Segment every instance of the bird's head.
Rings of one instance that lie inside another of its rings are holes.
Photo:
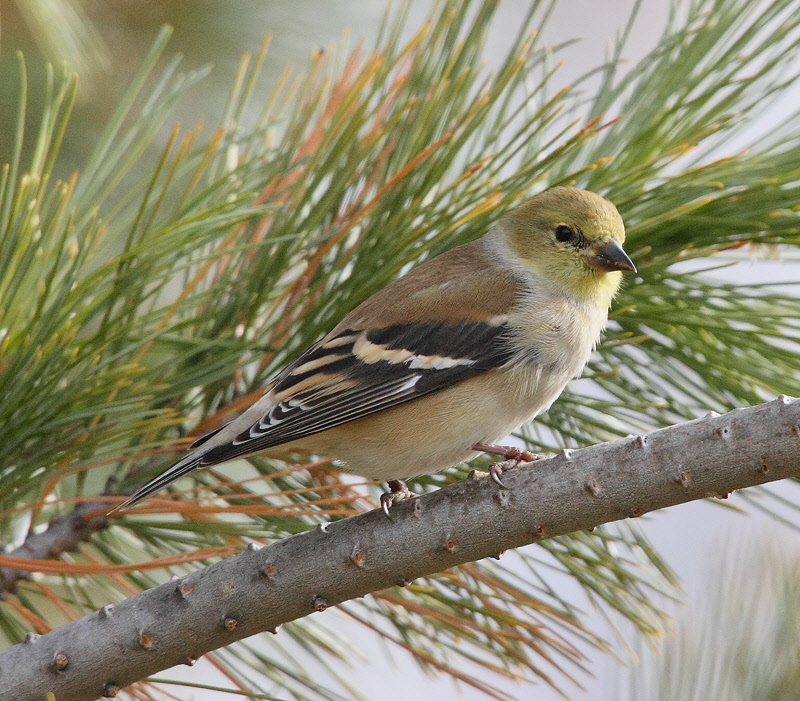
[[[575,294],[610,303],[619,286],[623,271],[637,271],[634,265],[623,249],[625,231],[622,219],[614,204],[594,193],[570,187],[556,187],[539,194],[515,209],[502,220],[500,228],[506,244],[520,263]]]

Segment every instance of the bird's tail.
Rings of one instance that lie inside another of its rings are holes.
[[[207,450],[192,452],[137,489],[135,493],[122,503],[113,508],[109,513],[120,512],[125,510],[195,469],[202,466],[207,466],[201,462]]]

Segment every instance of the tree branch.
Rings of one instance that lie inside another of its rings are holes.
[[[77,551],[81,542],[89,540],[92,534],[108,526],[108,518],[103,514],[109,507],[109,503],[99,499],[95,501],[79,504],[68,515],[52,517],[45,530],[39,533],[29,533],[23,544],[5,554],[12,557],[27,559],[54,559],[66,551]],[[8,567],[0,567],[0,599],[10,593],[15,592],[18,581],[30,578],[30,572]]]
[[[107,496],[119,497],[132,495],[137,489],[136,483],[122,490],[116,489],[116,479],[112,477],[107,480],[104,492],[90,502],[79,503],[70,512],[52,517],[44,530],[37,532],[30,530],[21,545],[4,553],[8,557],[37,560],[58,558],[63,552],[78,550],[81,542],[88,541],[94,533],[106,529],[109,525],[109,520],[106,515],[109,509],[119,502],[115,500],[103,500]],[[19,581],[30,579],[30,572],[12,567],[0,567],[0,602],[8,595],[15,592]],[[125,480],[140,472],[145,472],[155,464],[164,463],[164,458],[160,457],[128,471]],[[176,450],[174,454],[178,457],[182,451]]]
[[[33,701],[51,690],[59,701],[80,701],[116,694],[120,688],[178,663],[190,663],[204,653],[344,601],[536,541],[709,496],[725,496],[734,490],[788,477],[800,477],[800,401],[783,397],[768,403],[663,429],[645,436],[624,439],[560,455],[505,472],[503,490],[489,479],[467,480],[392,507],[393,523],[379,511],[369,512],[256,549],[251,549],[70,623],[42,636],[29,635],[27,640],[0,653],[0,697],[6,701]]]

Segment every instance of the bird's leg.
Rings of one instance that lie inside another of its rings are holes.
[[[396,502],[418,496],[413,492],[400,480],[389,480],[387,483],[390,491],[382,493],[380,499],[381,507],[386,517],[391,519],[389,512],[389,507]]]
[[[472,446],[473,450],[501,456],[508,462],[513,462],[515,466],[522,462],[532,462],[540,459],[544,457],[543,455],[530,452],[516,447],[477,443]],[[501,479],[505,463],[504,462],[492,463],[489,469],[489,473],[492,479],[501,487],[506,488]]]

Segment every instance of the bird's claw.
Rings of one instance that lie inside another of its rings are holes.
[[[514,460],[505,461],[494,463],[489,466],[488,471],[491,478],[499,487],[506,489],[508,488],[503,482],[501,478],[503,471],[507,468],[514,467],[516,464]]]
[[[385,492],[381,494],[380,499],[381,508],[384,513],[386,517],[392,520],[389,512],[389,508],[394,502],[393,495],[389,492]]]
[[[509,468],[514,467],[523,462],[532,462],[540,459],[545,456],[512,446],[502,446],[478,443],[473,446],[473,449],[482,452],[498,455],[506,459],[501,462],[491,464],[488,469],[490,477],[496,484],[502,488],[507,488],[503,482],[501,476],[504,470]]]
[[[381,494],[380,499],[381,508],[386,517],[393,520],[388,509],[396,502],[418,496],[413,492],[400,480],[390,480],[388,483],[389,491]]]

